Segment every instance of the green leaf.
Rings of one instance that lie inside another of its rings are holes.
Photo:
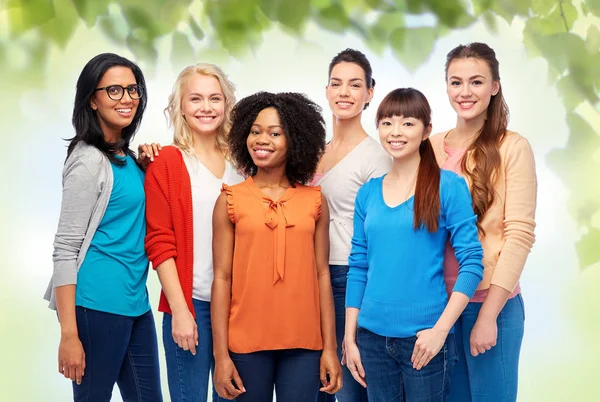
[[[129,33],[127,23],[122,15],[118,14],[113,16],[100,16],[98,19],[98,25],[103,34],[107,36],[110,40],[117,44],[124,44]]]
[[[365,0],[365,2],[368,6],[374,10],[376,10],[386,12],[392,12],[396,10],[397,8],[392,4],[388,1],[384,0]]]
[[[52,19],[40,27],[40,31],[43,36],[51,40],[61,48],[64,49],[79,23],[79,18],[76,10],[73,4],[70,0],[54,0],[57,12],[57,15]]]
[[[196,21],[193,16],[190,15],[188,22],[189,25],[194,35],[198,40],[202,40],[204,37],[204,33],[197,22]]]
[[[19,35],[33,28],[40,26],[55,17],[55,9],[52,1],[44,0],[20,0],[11,2],[8,9],[8,21],[11,33]]]
[[[171,55],[170,59],[172,64],[175,69],[179,69],[182,64],[188,64],[195,59],[195,51],[189,40],[187,36],[177,31],[172,34],[172,44]]]
[[[600,17],[600,0],[585,0],[581,2],[582,7],[583,5],[587,6],[588,11],[597,17]]]
[[[469,15],[464,7],[464,3],[459,0],[427,0],[428,7],[433,13],[437,15],[439,21],[446,26],[454,28],[459,26],[459,23],[465,24],[469,19],[470,16],[472,20],[462,27],[467,26],[475,19]]]
[[[541,16],[548,14],[554,7],[558,5],[558,1],[556,0],[532,0],[532,5],[531,3],[532,11],[537,15],[543,15]]]
[[[576,248],[579,259],[580,269],[583,269],[599,261],[600,261],[600,230],[594,228],[590,228],[589,232],[582,237],[576,244]]]
[[[600,49],[600,29],[595,25],[590,25],[588,29],[585,44],[587,50],[591,53],[597,53]]]
[[[260,43],[263,30],[268,27],[268,23],[259,11],[258,5],[256,0],[207,0],[205,3],[205,11],[215,31],[216,36],[224,48],[234,54],[239,54],[254,48]]]
[[[350,24],[350,20],[346,12],[340,5],[336,3],[328,7],[316,12],[315,18],[316,22],[323,28],[335,32],[342,33],[348,28]]]
[[[297,32],[302,26],[310,14],[310,0],[295,0],[293,1],[280,1],[277,10],[277,19],[285,26]]]
[[[472,0],[472,2],[474,10],[476,16],[480,16],[481,15],[487,11],[492,9],[496,1],[492,0]]]
[[[144,40],[137,36],[131,34],[126,37],[126,44],[127,46],[137,58],[155,63],[158,57],[157,51],[151,41]]]
[[[571,112],[584,101],[584,97],[582,97],[576,82],[571,74],[567,74],[560,79],[557,84],[557,89],[560,95],[563,102],[565,108],[567,112]]]
[[[109,0],[72,0],[79,15],[83,20],[88,27],[89,28],[93,27],[99,17],[108,15],[108,10]]]
[[[394,55],[406,66],[409,71],[414,72],[421,64],[427,60],[432,53],[437,36],[437,32],[435,28],[427,27],[422,27],[418,28],[400,28],[395,30],[390,37],[390,41]]]

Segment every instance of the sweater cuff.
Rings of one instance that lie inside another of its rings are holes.
[[[347,284],[346,299],[345,307],[356,308],[360,309],[362,304],[363,297],[365,292],[366,285],[367,284],[348,280]]]
[[[467,295],[470,300],[473,296],[482,278],[481,276],[471,272],[461,272],[458,276],[452,292],[459,292]]]

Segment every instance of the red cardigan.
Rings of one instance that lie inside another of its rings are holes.
[[[195,318],[192,300],[193,280],[193,219],[192,194],[189,174],[186,167],[180,150],[172,145],[162,148],[159,155],[148,167],[145,180],[147,233],[145,240],[145,247],[150,261],[154,269],[170,258],[174,258],[179,279],[188,308]],[[171,310],[165,295],[161,290],[159,305],[159,311],[171,314]]]

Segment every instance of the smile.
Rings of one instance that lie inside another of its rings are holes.
[[[270,156],[274,151],[266,149],[253,149],[255,154],[258,158],[266,158]]]
[[[198,116],[197,119],[203,122],[209,122],[213,121],[216,117],[217,116]]]
[[[477,102],[473,101],[464,101],[462,102],[458,102],[459,106],[463,109],[469,109]]]
[[[388,143],[392,149],[400,149],[404,147],[407,143],[406,141],[388,141]]]

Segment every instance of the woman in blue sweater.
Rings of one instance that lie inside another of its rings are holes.
[[[430,107],[424,95],[413,88],[395,89],[385,97],[378,109],[376,118],[381,144],[395,161],[389,174],[369,181],[359,190],[355,205],[354,228],[346,297],[346,325],[345,332],[347,365],[356,380],[366,387],[370,402],[419,401],[445,401],[450,373],[457,359],[452,328],[482,279],[482,250],[478,237],[478,230],[468,187],[463,178],[451,172],[439,169],[428,137],[431,132]],[[449,236],[460,266],[457,282],[449,299],[444,285],[443,266],[444,247]]]

